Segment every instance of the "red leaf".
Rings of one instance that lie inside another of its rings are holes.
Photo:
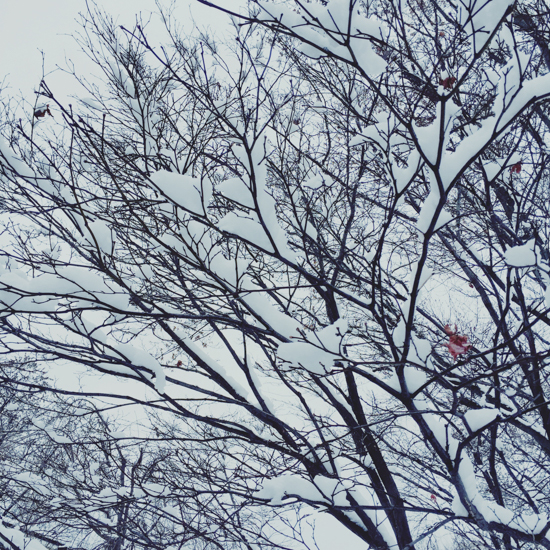
[[[454,77],[448,77],[444,79],[440,79],[439,83],[446,89],[452,89],[452,88],[456,82],[456,78]]]
[[[437,501],[436,496],[433,494],[431,494],[430,498],[435,502]]]
[[[455,334],[457,329],[456,324],[455,326],[455,330],[451,329],[450,325],[446,324],[448,325],[445,325],[444,329],[446,333],[446,334],[450,336]]]
[[[510,172],[513,173],[520,173],[521,171],[522,166],[521,162],[518,162],[511,167]]]
[[[455,360],[459,355],[467,353],[471,349],[472,345],[468,341],[468,337],[464,335],[458,335],[457,330],[456,324],[454,329],[455,330],[451,329],[449,325],[445,325],[444,330],[449,336],[449,342],[446,344],[448,348],[449,352]]]
[[[51,112],[49,109],[49,104],[44,107],[40,107],[36,109],[35,108],[34,115],[36,118],[41,118],[45,116],[47,114],[51,116],[52,116]]]

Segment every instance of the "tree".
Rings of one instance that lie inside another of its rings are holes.
[[[260,531],[266,520],[251,511],[241,513],[232,502],[208,489],[210,476],[204,476],[205,461],[221,461],[212,452],[208,455],[202,441],[195,445],[180,432],[166,441],[160,436],[139,437],[119,428],[127,422],[121,415],[117,422],[107,416],[112,405],[98,409],[96,400],[74,398],[48,390],[43,378],[37,379],[36,371],[25,378],[21,376],[23,365],[3,367],[0,464],[1,501],[0,548],[5,541],[9,549],[20,550],[42,544],[35,549],[52,548],[90,548],[109,550],[148,548],[230,548],[247,533],[255,535],[258,541],[265,537]],[[232,514],[249,523],[236,532]]]
[[[269,2],[257,0],[247,16],[234,14],[236,40],[223,46],[206,37],[184,41],[168,13],[164,15],[170,46],[152,46],[142,26],[122,30],[96,11],[89,12],[80,39],[104,73],[106,87],[80,79],[91,98],[64,107],[44,81],[38,93],[54,116],[4,126],[1,147],[4,237],[0,283],[2,345],[5,355],[35,354],[37,361],[60,361],[130,381],[126,392],[87,392],[155,411],[154,432],[183,457],[160,453],[160,485],[177,489],[182,484],[171,476],[176,461],[198,495],[210,500],[222,526],[228,520],[235,539],[218,542],[244,548],[299,545],[303,510],[316,509],[329,514],[371,548],[549,548],[548,458],[550,451],[548,364],[550,277],[548,246],[548,98],[550,91],[547,8],[543,2],[398,0],[392,1]],[[267,524],[249,531],[255,511],[267,514]],[[122,535],[130,545],[136,533]]]

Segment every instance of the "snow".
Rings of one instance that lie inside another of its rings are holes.
[[[150,371],[155,375],[155,389],[160,393],[164,393],[166,381],[164,370],[158,361],[147,352],[128,343],[126,344],[117,344],[116,348],[119,354],[133,364],[134,367],[143,367]]]
[[[26,550],[49,550],[37,540],[27,536],[17,528],[9,528],[4,525],[0,517],[0,532],[6,539],[14,544],[18,548]]]
[[[515,94],[512,100],[507,106],[501,117],[499,117],[497,128],[498,131],[502,130],[518,113],[524,109],[526,105],[541,97],[547,96],[550,85],[550,73],[530,80],[524,84],[522,88]]]
[[[246,271],[249,265],[250,261],[245,261],[239,258],[228,259],[224,258],[220,251],[210,260],[210,265],[209,265],[211,272],[233,288],[237,288],[238,282]]]
[[[256,285],[251,276],[257,266],[231,257],[233,242],[223,249],[213,246],[217,239],[224,240],[209,222],[217,219],[217,211],[207,211],[212,191],[209,182],[162,169],[151,176],[150,182],[166,199],[164,212],[184,220],[182,225],[170,230],[162,242],[177,251],[196,251],[196,255],[209,271],[216,298],[221,300],[220,287],[250,309],[243,308],[244,324],[254,317],[269,333],[271,358],[276,347],[279,360],[310,373],[324,375],[334,370],[335,361],[346,361],[342,345],[347,329],[344,319],[319,331],[305,333],[303,326],[292,315],[270,296],[271,289]],[[441,165],[432,167],[430,178],[430,191],[418,218],[417,229],[425,235],[430,224],[436,230],[451,219],[450,213],[444,209],[436,220],[436,212],[445,200],[433,174],[441,174],[446,190],[470,159],[479,157],[488,142],[507,120],[505,99],[512,115],[535,93],[527,81],[522,91],[520,81],[524,72],[524,60],[510,66],[509,85],[505,91],[501,82],[499,100],[503,106],[495,108],[496,114],[453,152],[444,150],[455,107],[449,100],[445,112],[445,137],[439,134],[439,122],[427,128],[416,127],[419,147],[408,154],[407,165],[387,159],[387,167],[393,177],[396,193],[403,193],[426,158],[434,164],[438,162],[438,146],[443,152]],[[277,211],[266,177],[264,151],[258,145],[249,157],[243,148],[234,147],[232,151],[239,164],[234,172],[242,175],[220,182],[216,189],[220,194],[233,203],[234,211],[226,215],[219,224],[219,229],[247,240],[271,254],[278,250],[284,255],[292,255],[285,232],[279,224]],[[303,3],[302,14],[293,11],[294,6],[260,2],[275,12],[281,11],[283,24],[291,26],[296,32],[315,44],[304,48],[313,56],[326,55],[325,47],[346,59],[356,56],[359,65],[370,71],[384,70],[384,64],[357,32],[357,28],[379,38],[382,32],[377,21],[357,17],[355,13],[348,29],[349,0],[332,0],[325,5],[321,2]],[[67,293],[88,308],[96,298],[106,304],[115,304],[123,311],[128,308],[127,293],[85,268],[46,274],[33,278],[23,272],[0,275],[2,298],[16,309],[56,313],[56,293]],[[367,487],[361,492],[351,482],[318,475],[311,481],[304,476],[288,474],[265,481],[257,497],[266,499],[274,505],[284,504],[286,496],[291,494],[303,499],[323,503],[338,501],[348,492],[364,507],[380,506],[374,495]],[[450,410],[439,404],[443,412],[425,402],[414,400],[419,410],[417,417],[424,419],[443,447],[454,460],[459,443],[451,436],[462,430],[461,419],[466,427],[475,432],[483,429],[498,417],[500,411],[488,407],[470,411],[452,420]],[[458,516],[468,516],[465,505],[469,499],[486,518],[496,518],[510,525],[517,525],[529,532],[539,532],[543,516],[517,514],[481,498],[476,486],[476,473],[471,462],[459,456],[461,480],[468,489],[464,503],[455,495],[450,509]],[[117,348],[130,361],[128,367],[114,354],[115,364],[109,364],[108,357],[98,367],[137,378],[139,373],[154,381],[158,391],[164,391],[165,378],[162,366],[153,356],[135,344],[120,344]],[[430,341],[410,335],[410,346],[404,369],[405,388],[401,388],[395,372],[387,384],[399,391],[417,392],[427,381],[432,367],[425,368],[432,350]],[[232,360],[214,360],[211,349],[204,349],[184,337],[184,347],[205,366],[210,379],[224,378],[237,394],[252,401],[251,393],[242,381],[244,375],[234,373]],[[473,50],[478,50],[501,13],[510,4],[509,0],[496,0],[490,5],[472,1],[467,4],[476,13],[471,20],[464,19],[463,23],[473,35]],[[385,120],[383,111],[375,114],[381,122],[351,139],[350,147],[367,141],[384,146],[396,145],[390,118]],[[313,202],[326,191],[329,197],[328,185],[324,188],[322,173],[317,174],[307,165],[296,170],[296,174],[308,174],[294,192]],[[290,417],[296,410],[274,391],[269,377],[251,365],[250,376],[255,386],[266,396],[270,410],[274,410],[269,397]],[[510,248],[504,254],[504,260],[510,267],[531,267],[540,259],[534,241]],[[108,223],[97,220],[89,222],[90,234],[85,234],[84,245],[97,242],[100,249],[110,253],[115,245],[115,234]],[[91,335],[101,342],[113,345],[111,333],[105,334],[96,318],[83,314],[80,320],[74,321],[74,326],[82,336]],[[364,510],[382,530],[389,546],[395,545],[384,511]],[[164,267],[161,262],[154,271],[146,264],[132,269],[146,280],[161,284]],[[513,164],[513,157],[484,163],[489,178],[495,178],[499,172],[508,177],[507,165]],[[419,274],[417,265],[413,265],[408,288],[412,293],[415,277],[419,281],[415,290],[421,290],[433,273],[425,264]],[[34,424],[59,443],[71,443],[70,439],[35,419]],[[393,334],[395,344],[402,347],[405,339],[405,319],[401,319]],[[317,233],[314,227],[298,215],[298,226],[316,239]],[[353,33],[350,49],[341,45],[342,34]],[[330,442],[332,451],[340,444],[338,425]],[[367,345],[362,342],[349,350],[358,358]],[[300,389],[306,402],[314,392],[304,384]],[[314,26],[322,25],[325,29],[308,30],[303,25],[305,17]],[[410,241],[405,248],[412,251],[406,263],[413,260],[416,243]],[[278,285],[281,281],[276,272],[271,279],[265,278],[266,284]],[[188,222],[190,213],[202,218],[204,225]],[[130,80],[126,78],[124,85],[128,94],[136,96]],[[125,494],[125,487],[105,493],[105,497]],[[402,269],[398,285],[407,284],[407,272]],[[138,97],[131,104],[136,113],[142,113]],[[353,474],[341,470],[337,462],[338,474],[350,480]],[[366,237],[365,244],[374,256],[377,244],[372,245]],[[206,371],[181,374],[198,379]],[[330,377],[339,385],[340,373],[333,371]],[[113,438],[125,438],[124,432],[110,432]],[[10,283],[23,291],[18,294],[9,288]],[[358,334],[364,330],[360,312]],[[47,181],[40,184],[42,189],[51,190]],[[450,287],[443,282],[440,291],[445,293]],[[403,208],[403,213],[412,211],[408,202]],[[40,293],[40,300],[24,293]],[[235,159],[231,158],[224,169],[235,164]],[[361,398],[367,384],[362,379]],[[369,397],[363,400],[367,409],[371,402]],[[370,322],[369,312],[364,312],[366,323]],[[534,89],[541,85],[542,80],[535,80]],[[297,288],[297,295],[310,291]],[[512,100],[510,89],[519,94]],[[382,255],[381,264],[391,261]],[[273,290],[281,296],[287,290]],[[388,265],[388,274],[397,265]],[[398,481],[404,484],[408,481],[405,476]],[[480,485],[483,481],[482,475],[477,472]],[[259,277],[264,265],[258,264]],[[390,369],[382,369],[381,378]],[[92,109],[102,107],[87,103]],[[550,288],[546,298],[550,304]],[[320,415],[331,414],[323,409]],[[351,511],[349,518],[357,519]],[[299,417],[297,424],[306,421]],[[357,296],[357,303],[365,299]],[[206,379],[207,389],[212,384]],[[366,358],[365,369],[370,368]],[[388,191],[391,202],[392,188]],[[252,248],[244,246],[246,253]],[[316,450],[316,440],[311,448]],[[184,224],[183,235],[179,233]]]
[[[111,254],[114,249],[114,244],[112,232],[111,230],[104,221],[98,219],[92,222],[89,222],[87,226],[87,230],[90,236],[86,237],[90,243],[95,244],[106,254]]]
[[[41,313],[56,312],[63,295],[71,297],[73,307],[82,307],[86,309],[97,307],[99,302],[119,310],[136,311],[135,307],[129,305],[127,292],[117,287],[116,283],[111,280],[107,281],[95,272],[85,267],[63,267],[59,266],[56,273],[37,273],[37,277],[27,278],[21,270],[7,271],[0,273],[0,302],[6,303],[6,309],[16,311]]]
[[[422,397],[415,397],[414,402],[415,406],[422,415],[422,417],[434,435],[439,444],[448,452],[451,459],[454,459],[458,450],[459,442],[452,434],[452,429],[444,414],[435,410],[432,404]]]
[[[535,266],[537,263],[537,259],[535,239],[533,239],[524,244],[510,248],[504,252],[504,259],[507,265],[514,267],[526,267]]]
[[[409,156],[407,160],[407,167],[401,168],[394,162],[392,165],[392,173],[394,180],[397,193],[402,193],[406,188],[419,168],[422,161],[419,151],[415,149]]]
[[[520,89],[520,81],[518,76],[515,83],[512,83],[510,75],[501,78],[494,106],[495,115],[486,119],[478,129],[460,143],[454,152],[446,151],[443,155],[440,165],[439,170],[444,188],[448,189],[455,179],[460,171],[470,164],[485,149],[487,145],[495,136],[502,132],[510,121],[531,102],[539,97],[546,95],[550,85],[550,73],[528,81]],[[509,92],[513,89],[514,93]]]
[[[0,166],[4,165],[9,169],[13,170],[19,176],[30,178],[34,178],[36,174],[34,172],[29,166],[19,159],[14,156],[10,148],[2,136],[0,136]]]
[[[405,381],[407,386],[408,391],[411,393],[415,392],[427,382],[427,376],[425,372],[415,367],[406,366],[404,370]]]
[[[47,434],[57,443],[60,444],[71,444],[72,440],[65,436],[56,432],[52,429],[46,429]]]
[[[436,117],[434,121],[428,126],[419,126],[415,123],[413,124],[414,132],[418,145],[419,151],[420,149],[427,159],[432,165],[436,164],[437,160],[439,141],[439,130],[440,126],[438,117]]]
[[[355,136],[350,140],[349,145],[350,147],[354,147],[363,144],[367,139],[366,137],[360,134],[359,134]]]
[[[311,3],[303,6],[299,12],[292,7],[265,1],[256,2],[261,8],[258,18],[267,21],[277,21],[291,30],[303,40],[298,47],[304,54],[314,59],[324,56],[328,51],[348,61],[354,61],[366,73],[372,76],[377,76],[385,70],[387,64],[384,59],[377,55],[368,41],[370,36],[381,40],[386,33],[383,23],[373,18],[367,18],[361,15],[354,9],[350,9],[349,0],[330,0],[326,6]],[[349,46],[342,46],[343,42],[349,39]]]
[[[301,367],[315,374],[322,375],[332,370],[334,362],[337,358],[334,354],[327,352],[308,343],[297,342],[295,343],[288,343],[280,344],[277,353],[279,358],[284,362],[289,363],[297,367]]]
[[[285,474],[278,477],[266,480],[262,484],[261,489],[255,492],[254,496],[258,498],[270,500],[270,505],[279,505],[284,504],[289,495],[295,496],[302,500],[306,500],[312,502],[323,502],[325,499],[317,487],[310,481],[296,474]]]
[[[110,488],[104,488],[94,497],[105,502],[116,502],[117,500],[117,494]]]
[[[454,152],[445,152],[442,159],[440,172],[444,188],[448,189],[453,182],[458,173],[466,166],[470,164],[472,160],[476,158],[479,153],[493,137],[496,121],[492,118],[488,118],[476,132],[462,140],[460,144]]]
[[[460,460],[459,465],[458,471],[460,479],[470,501],[477,496],[476,480],[473,463],[465,453],[463,450],[461,455],[458,459]]]
[[[417,292],[421,289],[433,274],[433,269],[428,267],[424,264],[422,267],[422,272],[418,283]],[[417,276],[418,266],[418,262],[415,262],[411,267],[411,274],[408,287],[412,292],[412,290],[415,279]]]
[[[230,385],[237,394],[246,400],[252,400],[252,397],[249,391],[232,376],[228,373],[224,366],[207,354],[201,347],[197,345],[182,331],[177,331],[178,336],[188,350],[206,364],[206,366],[223,379],[226,383]]]
[[[305,233],[314,240],[316,241],[318,237],[318,233],[315,227],[308,222],[307,221],[305,228]]]
[[[513,4],[515,0],[459,0],[459,22],[464,28],[468,34],[472,43],[473,54],[476,54],[481,51],[500,22],[509,6]]]
[[[495,522],[507,525],[513,529],[516,529],[526,534],[533,535],[539,534],[548,525],[548,515],[544,513],[540,514],[536,514],[516,513],[502,506],[483,498],[478,492],[471,501],[487,522]]]
[[[49,496],[50,492],[46,486],[44,480],[40,476],[35,474],[31,472],[20,472],[13,475],[13,479],[21,482],[31,487],[35,491],[39,494]]]
[[[275,251],[268,236],[260,223],[256,214],[252,213],[246,216],[235,212],[230,212],[217,224],[218,228],[222,231],[232,234],[245,240],[268,252],[274,253]]]
[[[541,532],[548,524],[548,515],[544,513],[540,514],[535,514],[517,513],[484,498],[479,492],[477,488],[476,478],[473,464],[463,451],[460,460],[459,469],[458,469],[460,480],[466,492],[467,497],[471,504],[483,517],[488,523],[495,522],[503,524],[527,534],[531,534],[535,535]],[[462,505],[454,499],[453,504],[453,511],[459,515],[466,515]]]
[[[351,488],[347,490],[357,502],[359,506],[364,506],[364,512],[373,522],[388,545],[388,549],[397,549],[398,545],[396,537],[385,511],[381,507],[380,502],[375,493],[370,487],[363,487],[359,488]],[[342,502],[346,496],[342,493]],[[378,509],[371,509],[374,507],[378,507]]]
[[[172,202],[184,209],[203,216],[206,208],[211,200],[212,192],[212,188],[210,182],[206,179],[202,180],[174,172],[170,172],[165,170],[159,170],[150,176],[151,182]]]
[[[315,190],[319,188],[323,185],[324,181],[323,177],[319,174],[317,174],[305,181],[302,185],[313,190]]]
[[[483,167],[487,176],[488,180],[492,181],[501,171],[503,169],[504,159],[500,159],[500,162],[495,160],[489,161],[483,161]]]
[[[302,327],[295,319],[279,310],[277,306],[273,305],[266,294],[265,290],[253,283],[249,276],[244,276],[241,287],[243,291],[241,299],[268,329],[271,329],[287,339],[299,336],[298,330]]]
[[[437,210],[440,204],[441,197],[439,189],[435,181],[431,181],[431,190],[422,207],[418,217],[416,226],[418,231],[422,234],[425,234],[436,217],[434,228],[433,229],[434,232],[452,220],[451,214],[443,208],[440,211],[437,215]]]
[[[254,200],[249,188],[241,178],[232,178],[222,182],[219,187],[219,190],[222,195],[248,208],[254,208]]]
[[[451,506],[451,509],[455,515],[462,517],[468,517],[469,515],[468,511],[467,510],[462,503],[458,494],[456,494],[453,499]]]
[[[315,374],[322,375],[332,370],[334,362],[343,359],[340,351],[342,339],[347,331],[347,323],[344,319],[340,319],[333,324],[328,326],[317,332],[314,332],[307,335],[304,342],[297,342],[283,343],[279,345],[277,355],[284,362],[289,363],[296,367],[301,367]]]
[[[80,320],[81,322],[81,327],[78,327],[78,329],[82,328],[84,333],[89,335],[94,338],[98,341],[103,343],[107,343],[107,336],[105,332],[99,327],[99,323],[93,320],[93,319],[89,312],[84,312],[81,316]],[[76,324],[78,320],[75,320],[75,324]]]
[[[264,149],[260,139],[257,139],[252,150],[248,152],[241,146],[232,146],[232,151],[236,158],[241,164],[246,173],[242,180],[235,178],[222,183],[220,187],[220,192],[229,198],[249,208],[256,207],[254,211],[250,211],[246,214],[238,212],[229,212],[218,224],[218,228],[246,240],[267,252],[278,253],[289,261],[296,261],[296,255],[288,246],[288,239],[285,232],[278,223],[275,201],[268,191],[267,184],[267,170],[264,158],[267,153]],[[249,178],[248,183],[244,180]]]
[[[394,343],[398,348],[403,348],[405,340],[406,334],[406,322],[402,316],[394,329],[392,336]]]
[[[272,414],[276,415],[276,409],[274,403],[270,397],[269,392],[264,387],[261,380],[261,371],[253,366],[254,365],[249,365],[248,368],[252,382],[257,392],[259,393],[267,407]],[[268,387],[266,384],[266,388]]]
[[[40,429],[44,429],[46,425],[47,424],[43,421],[39,419],[35,418],[34,417],[31,421],[35,427],[39,428]]]
[[[134,98],[135,96],[135,88],[133,83],[131,79],[129,77],[125,82],[124,84],[126,91],[130,97]]]
[[[464,421],[468,426],[472,432],[475,432],[482,429],[496,419],[499,413],[499,409],[484,408],[473,410],[467,411],[464,415]]]
[[[98,102],[95,100],[91,98],[84,98],[80,100],[83,104],[93,109],[99,110],[103,110],[103,106]]]

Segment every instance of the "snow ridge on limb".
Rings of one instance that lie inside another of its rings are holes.
[[[257,16],[259,21],[278,24],[289,30],[301,40],[300,50],[309,57],[316,59],[326,55],[327,50],[342,59],[355,62],[369,75],[376,76],[384,71],[386,63],[372,48],[370,39],[382,40],[385,33],[385,25],[374,18],[367,18],[361,15],[354,8],[355,3],[348,0],[332,0],[326,6],[314,4],[299,4],[298,8],[265,1],[254,2],[261,8]]]
[[[459,22],[468,34],[474,56],[481,52],[493,35],[514,2],[511,0],[459,0],[458,6]]]

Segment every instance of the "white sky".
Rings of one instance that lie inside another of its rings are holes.
[[[25,102],[35,104],[33,91],[37,89],[42,76],[42,50],[45,56],[44,66],[46,74],[51,72],[46,81],[59,98],[76,92],[69,77],[55,67],[66,67],[66,59],[73,62],[77,72],[85,75],[94,68],[80,51],[71,35],[79,28],[76,21],[79,13],[86,10],[86,0],[2,0],[2,11],[0,19],[0,84],[5,78],[4,85],[8,86],[3,96],[22,96]],[[220,36],[227,29],[228,16],[201,5],[195,0],[176,0],[175,16],[178,24],[183,25],[185,32],[192,32],[193,20],[200,28],[206,28]],[[321,514],[315,523],[316,541],[320,550],[331,550],[336,547],[348,550],[362,550],[367,546],[326,514]],[[132,27],[139,12],[145,21],[151,13],[156,11],[155,0],[97,0],[97,5],[104,9],[122,25]],[[220,4],[236,9],[247,0],[219,0]],[[112,380],[110,389],[115,392],[117,384]],[[169,0],[163,0],[162,4],[167,5]]]
[[[29,101],[34,102],[33,90],[37,88],[42,75],[42,50],[45,55],[45,73],[52,71],[58,66],[66,66],[66,59],[72,60],[78,70],[86,66],[86,60],[71,36],[78,28],[77,21],[79,13],[86,11],[86,0],[3,0],[0,21],[0,84],[5,77],[5,82],[10,88],[8,95],[18,95],[19,89],[25,98],[30,97]],[[224,14],[208,8],[194,0],[175,0],[175,12],[178,23],[189,33],[193,28],[193,19],[200,28],[208,28],[217,33],[222,33],[227,27],[228,17]],[[136,19],[136,14],[140,13],[145,21],[156,9],[155,0],[96,0],[97,5],[104,9],[116,19],[119,24],[131,27]],[[70,81],[59,70],[48,77],[47,82],[58,93],[57,86],[70,86]],[[242,0],[221,0],[220,4],[236,8],[245,2]],[[168,5],[170,0],[161,0],[161,5]]]

